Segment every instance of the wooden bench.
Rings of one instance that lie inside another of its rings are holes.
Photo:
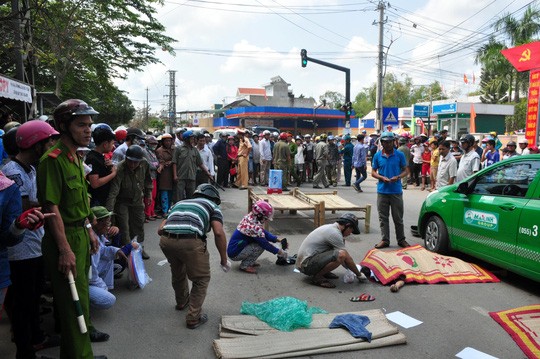
[[[364,216],[358,218],[365,220],[365,232],[369,234],[370,228],[371,205],[367,203],[365,207],[358,206],[338,196],[336,191],[329,193],[319,192],[321,193],[304,193],[296,188],[289,192],[282,194],[262,194],[256,193],[249,189],[248,194],[248,211],[251,211],[253,203],[259,200],[264,200],[271,204],[275,211],[289,211],[290,214],[296,214],[297,211],[314,211],[314,227],[317,228],[325,223],[325,212],[330,210],[333,214],[337,211],[358,211],[363,212]]]

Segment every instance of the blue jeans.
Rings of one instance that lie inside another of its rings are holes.
[[[356,177],[357,179],[354,184],[359,188],[360,188],[360,183],[362,183],[367,178],[366,165],[362,165],[364,166],[356,167],[355,166]]]
[[[164,215],[168,213],[170,207],[170,203],[172,199],[172,190],[162,190],[161,193],[161,203],[162,211]]]
[[[90,285],[89,290],[90,303],[91,307],[98,309],[108,309],[114,305],[116,301],[116,297],[111,293],[107,290],[99,287]]]

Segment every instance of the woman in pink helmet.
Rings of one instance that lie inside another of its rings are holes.
[[[256,261],[265,250],[282,257],[286,257],[287,253],[282,249],[276,247],[271,243],[281,242],[282,240],[264,229],[264,225],[266,221],[272,220],[273,214],[273,207],[267,202],[260,200],[253,205],[252,210],[241,221],[232,235],[228,244],[227,253],[229,257],[232,261],[241,261],[240,266],[240,270],[249,273],[255,274],[259,265]]]

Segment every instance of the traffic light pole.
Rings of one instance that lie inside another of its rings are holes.
[[[304,49],[301,50],[302,63],[302,67],[306,66],[308,61],[327,67],[329,67],[340,71],[345,72],[346,78],[345,101],[346,105],[350,103],[350,69],[334,64],[313,58],[307,56],[307,51]],[[350,110],[345,112],[346,121],[350,121]]]

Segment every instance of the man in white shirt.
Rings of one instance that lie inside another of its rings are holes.
[[[420,140],[421,140],[420,136],[414,137],[414,144],[411,146],[410,151],[413,158],[412,178],[415,185],[417,188],[420,184],[422,162],[423,164],[422,155],[425,149],[424,147]]]
[[[457,173],[457,161],[454,156],[450,152],[450,141],[444,141],[439,144],[439,152],[440,156],[439,165],[437,173],[436,185],[436,189],[439,189],[445,186],[453,184],[455,180]]]
[[[521,151],[521,155],[526,155],[530,154],[530,151],[528,147],[528,140],[524,138],[518,141],[518,143],[519,147]]]
[[[475,173],[479,170],[480,166],[480,158],[478,154],[474,149],[475,138],[472,135],[468,134],[461,137],[460,141],[461,147],[465,153],[463,154],[459,163],[458,169],[456,177],[456,181],[459,182]]]
[[[215,172],[213,154],[206,144],[206,142],[204,134],[200,134],[196,137],[197,149],[200,154],[203,163],[206,167],[211,175],[215,178]],[[208,183],[208,178],[207,174],[203,171],[198,169],[196,177],[196,186],[203,183]]]
[[[259,141],[260,159],[260,183],[263,187],[268,185],[268,180],[269,172],[272,160],[272,153],[270,141],[270,137],[271,133],[267,129],[263,133],[263,139]]]

